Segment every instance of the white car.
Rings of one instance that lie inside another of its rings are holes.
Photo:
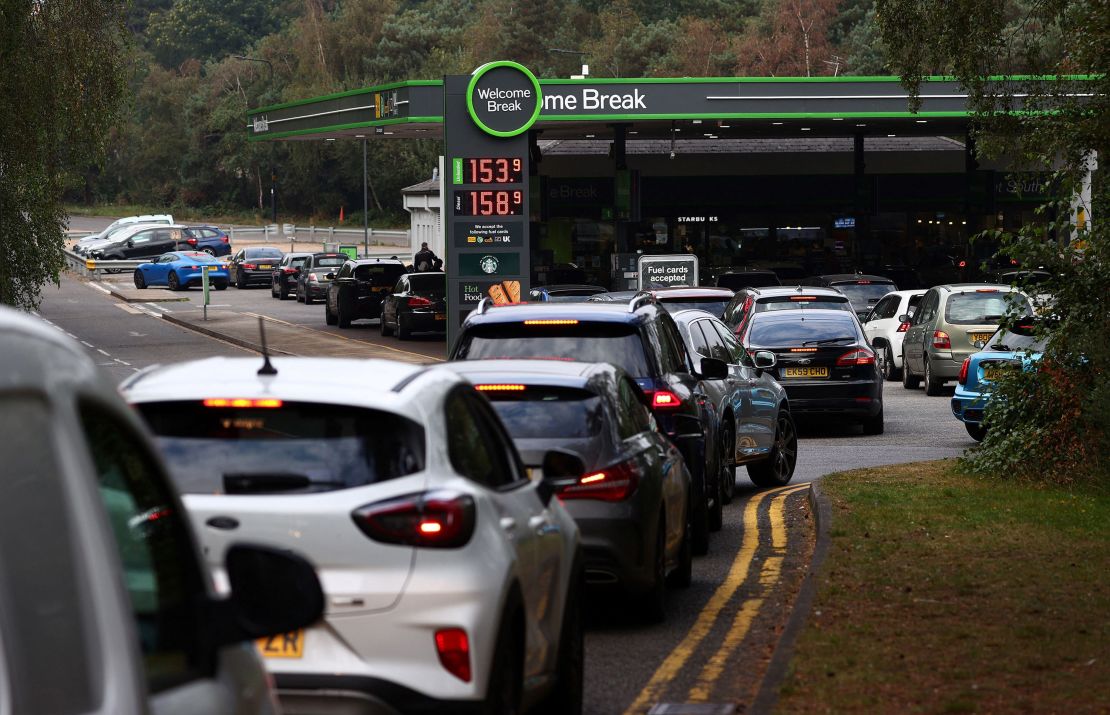
[[[123,227],[138,224],[156,225],[161,224],[174,224],[173,215],[163,214],[161,215],[144,215],[127,217],[118,219],[99,232],[91,234],[82,238],[76,242],[75,248],[84,248],[96,241],[109,238]]]
[[[900,377],[902,368],[902,343],[909,325],[909,320],[899,320],[903,316],[912,316],[926,289],[891,292],[882,297],[863,321],[863,329],[868,340],[875,349],[882,373],[885,380],[895,380]]]
[[[417,710],[513,712],[542,703],[554,712],[573,713],[581,710],[582,656],[579,535],[575,522],[552,494],[584,471],[581,459],[569,452],[547,452],[543,481],[531,481],[507,433],[486,399],[453,370],[376,360],[277,358],[272,375],[254,358],[216,358],[151,369],[129,379],[120,388],[152,428],[219,583],[224,548],[234,538],[297,549],[315,562],[328,603],[322,624],[259,644],[287,713],[412,711]]]

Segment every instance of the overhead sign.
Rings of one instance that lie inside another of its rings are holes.
[[[528,131],[539,115],[542,105],[540,84],[534,75],[526,68],[518,63],[509,61],[490,62],[474,71],[467,88],[466,97],[468,111],[475,124],[483,131],[495,137],[512,137]]]
[[[641,290],[674,287],[693,287],[698,285],[698,259],[696,255],[690,254],[674,254],[672,255],[641,255],[637,262],[637,288]]]

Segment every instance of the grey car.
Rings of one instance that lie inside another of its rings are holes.
[[[983,348],[1011,308],[1016,308],[1018,315],[1030,315],[1032,310],[1028,298],[1022,293],[1009,285],[968,283],[935,286],[922,297],[914,316],[900,316],[898,320],[911,322],[902,343],[903,385],[906,389],[915,389],[924,381],[926,395],[939,395],[945,383],[957,379],[964,359]]]
[[[291,631],[319,620],[325,602],[315,572],[303,558],[267,547],[235,545],[225,561],[231,596],[215,597],[184,511],[144,428],[81,346],[38,320],[0,306],[0,361],[5,367],[0,389],[0,581],[0,714],[21,715],[48,713],[203,715],[274,713],[277,708],[252,640]]]
[[[578,482],[563,486],[557,494],[580,528],[586,584],[616,586],[632,598],[648,621],[663,619],[666,581],[682,587],[690,584],[692,555],[688,513],[691,487],[689,473],[680,452],[657,427],[646,405],[643,390],[621,369],[608,363],[584,363],[538,360],[477,360],[447,363],[488,397],[515,443],[526,466],[539,468],[547,451],[558,448],[571,450],[581,457],[586,468]]]

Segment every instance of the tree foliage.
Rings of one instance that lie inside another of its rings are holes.
[[[1045,292],[1054,297],[1041,330],[1048,343],[1038,370],[1022,371],[999,385],[987,414],[988,434],[981,448],[970,456],[970,466],[981,471],[1062,481],[1109,476],[1110,465],[1110,296],[1106,284],[1110,237],[1102,212],[1107,205],[1108,186],[1096,171],[1088,200],[1079,201],[1092,162],[1107,159],[1110,140],[1110,4],[1103,0],[982,0],[940,4],[907,0],[877,0],[878,22],[894,66],[915,96],[926,74],[954,75],[968,91],[978,127],[978,149],[985,156],[1012,158],[1014,170],[1051,172],[1050,197],[1038,211],[1038,220],[1012,233],[991,230],[985,238],[1001,243],[1000,252],[1031,268],[1043,268],[1053,276],[1045,286],[1026,286],[1030,293]],[[1013,73],[1056,77],[1052,83],[1037,82]]]
[[[125,4],[116,0],[0,0],[0,129],[0,268],[0,302],[30,309],[38,304],[41,288],[49,279],[56,282],[63,263],[61,250],[66,217],[59,201],[67,181],[100,160],[125,87],[123,68],[125,60]]]

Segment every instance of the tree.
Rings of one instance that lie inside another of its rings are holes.
[[[833,54],[828,35],[830,24],[836,16],[839,0],[767,0],[759,17],[750,26],[739,45],[737,70],[744,75],[805,76],[833,74],[834,70],[825,63]]]
[[[273,10],[273,3],[268,0],[176,0],[169,10],[156,12],[150,15],[147,30],[149,46],[158,60],[167,67],[176,67],[188,58],[203,60],[220,57],[240,52],[253,42],[278,29],[279,21]]]
[[[63,260],[64,225],[67,219],[60,202],[65,183],[102,159],[109,128],[114,124],[125,89],[124,71],[126,36],[124,23],[126,3],[114,0],[0,0],[0,139],[0,281],[0,302],[29,309],[39,305],[42,287],[49,279],[57,283]]]
[[[967,91],[980,155],[1011,159],[1014,171],[1029,170],[1051,173],[1050,197],[1038,211],[1038,219],[1013,233],[992,229],[980,237],[1000,243],[1000,252],[1028,267],[1044,267],[1052,276],[1048,283],[1028,292],[1048,292],[1054,299],[1039,330],[1046,343],[1039,369],[1016,371],[996,387],[986,415],[987,435],[980,449],[972,451],[967,464],[977,471],[1065,482],[1086,478],[1105,480],[1110,473],[1110,295],[1105,274],[1110,261],[1110,236],[1102,216],[1110,194],[1106,182],[1096,173],[1087,201],[1084,189],[1092,159],[1106,161],[1110,141],[1110,4],[1103,0],[1057,0],[1051,3],[1028,0],[968,0],[958,3],[932,3],[915,0],[877,0],[878,22],[893,63],[914,99],[918,97],[924,75],[953,74]],[[1037,81],[1036,76],[1056,78],[1053,82]]]

